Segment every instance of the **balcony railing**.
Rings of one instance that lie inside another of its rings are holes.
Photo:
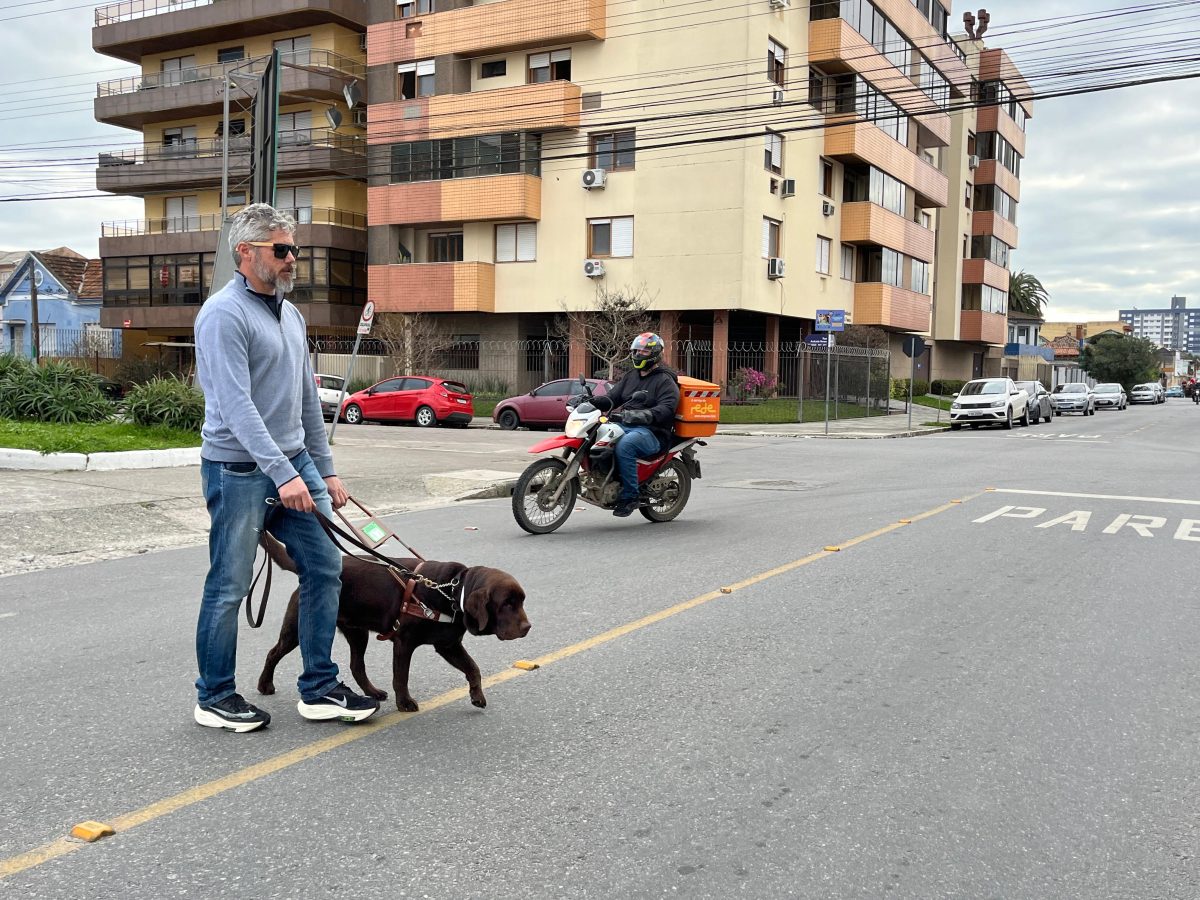
[[[220,0],[122,0],[122,2],[114,3],[99,7],[95,11],[95,22],[97,26],[107,25],[195,7],[210,5]]]
[[[101,82],[97,86],[97,95],[103,97],[209,81],[221,82],[231,70],[237,69],[239,74],[256,75],[261,73],[270,57],[264,57],[128,77]],[[334,73],[360,79],[366,79],[366,66],[322,48],[281,52],[281,62]]]
[[[220,231],[224,219],[219,215],[195,215],[136,220],[125,220],[102,223],[101,236],[105,238],[126,237],[205,231]],[[327,225],[362,230],[366,228],[366,218],[364,214],[329,208],[304,207],[300,208],[278,208],[282,212],[294,217],[299,225]]]
[[[191,138],[163,144],[155,144],[113,152],[99,153],[99,167],[127,166],[154,161],[213,157],[221,155],[223,142],[221,138]],[[278,150],[322,148],[330,148],[365,156],[366,141],[360,136],[342,135],[325,128],[313,128],[278,132]],[[244,154],[250,152],[252,145],[250,135],[240,135],[229,139],[230,154]]]

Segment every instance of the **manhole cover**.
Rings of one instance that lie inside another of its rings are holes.
[[[761,490],[788,491],[808,491],[822,488],[828,486],[824,483],[809,482],[783,479],[760,480],[762,479],[730,482],[724,483],[721,487]]]

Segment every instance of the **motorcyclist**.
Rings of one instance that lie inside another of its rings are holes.
[[[680,395],[677,374],[661,362],[665,347],[664,341],[656,333],[644,332],[633,339],[630,349],[630,360],[633,367],[606,395],[595,398],[601,410],[623,407],[609,418],[623,423],[625,434],[615,446],[615,457],[621,488],[614,516],[627,517],[639,506],[637,468],[637,458],[650,458],[668,449]],[[645,398],[633,398],[638,391],[645,391]]]

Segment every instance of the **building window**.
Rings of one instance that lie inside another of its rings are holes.
[[[312,224],[312,185],[297,185],[296,186],[282,187],[277,188],[275,196],[275,208],[288,214],[295,218],[298,224]]]
[[[536,223],[498,224],[495,229],[495,263],[520,262],[536,261]]]
[[[239,61],[245,58],[244,46],[231,47],[218,49],[217,54],[217,62],[220,64]]]
[[[546,83],[559,80],[571,80],[571,52],[570,48],[528,55],[528,83]]]
[[[223,207],[235,207],[247,205],[247,190],[230,190],[223,201]]]
[[[480,73],[480,78],[488,78],[506,76],[506,59],[481,62]]]
[[[855,255],[853,246],[844,244],[841,247],[841,278],[850,281],[854,281],[854,267]]]
[[[776,258],[780,256],[780,246],[781,222],[764,216],[762,224],[762,239],[761,254],[764,259]]]
[[[816,240],[816,271],[820,274],[827,275],[830,273],[831,239],[819,235]]]
[[[911,262],[911,289],[918,293],[927,294],[929,290],[929,268],[928,263],[914,259]]]
[[[770,81],[781,87],[786,87],[786,48],[769,38],[767,57],[767,76]]]
[[[397,64],[397,96],[399,100],[411,100],[420,97],[432,96],[435,92],[435,60],[423,60],[417,62]]]
[[[302,35],[283,39],[275,40],[272,45],[278,50],[282,56],[287,57],[289,61],[305,64],[309,64],[312,47],[312,35]]]
[[[591,166],[611,171],[630,170],[635,169],[635,131],[631,129],[620,131],[590,135]]]
[[[825,87],[827,83],[828,76],[817,67],[810,67],[808,73],[808,103],[813,106],[819,111],[823,111],[825,107]]]
[[[400,143],[391,146],[391,183],[403,183],[471,177],[498,174],[524,174],[540,176],[540,136],[535,133],[510,132],[501,134]]]
[[[198,211],[198,196],[170,197],[164,198],[165,231],[174,233],[200,229],[200,222]]]
[[[397,4],[397,18],[409,18],[418,15],[428,14],[434,12],[434,0],[403,0]]]
[[[598,258],[620,258],[633,256],[633,216],[613,218],[595,219],[588,220],[588,256]]]
[[[820,159],[821,173],[821,193],[825,196],[833,198],[834,171],[833,163],[825,159]]]
[[[463,260],[463,232],[450,232],[448,233],[433,233],[428,236],[428,261],[433,263],[456,262]]]
[[[764,167],[769,171],[776,174],[782,174],[783,158],[783,136],[768,130],[765,135],[764,148]]]

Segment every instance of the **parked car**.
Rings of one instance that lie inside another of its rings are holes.
[[[1128,401],[1126,393],[1121,385],[1117,383],[1102,383],[1096,385],[1093,390],[1095,409],[1108,408],[1119,410],[1126,410]]]
[[[339,376],[323,374],[314,375],[324,417],[331,421],[340,401],[344,382],[343,378]]]
[[[465,427],[474,415],[473,398],[466,386],[458,382],[435,377],[417,376],[399,376],[384,380],[348,396],[342,407],[341,416],[348,424],[358,424],[368,421],[412,421],[423,428],[446,423]]]
[[[1178,385],[1169,386],[1165,391],[1165,397],[1176,398],[1181,398],[1185,395],[1182,387]]]
[[[1051,393],[1051,400],[1055,410],[1055,415],[1059,415],[1069,412],[1077,412],[1086,416],[1095,414],[1095,407],[1093,394],[1091,388],[1085,383],[1075,383],[1057,384]]]
[[[1160,403],[1165,403],[1166,396],[1165,389],[1162,384],[1156,381],[1150,383],[1157,393],[1158,401]]]
[[[1129,403],[1157,403],[1162,402],[1159,398],[1159,392],[1156,388],[1162,389],[1157,384],[1153,383],[1136,384],[1129,395]]]
[[[1029,400],[1030,416],[1031,422],[1035,424],[1042,419],[1049,423],[1053,417],[1054,412],[1049,393],[1041,382],[1035,381],[1016,382],[1018,388],[1025,390]]]
[[[1011,429],[1014,421],[1020,421],[1025,425],[1030,424],[1030,411],[1028,403],[1028,395],[1007,377],[979,379],[967,382],[958,393],[954,394],[950,412],[951,430],[959,430],[965,423],[976,429],[985,424],[1000,424],[1007,429]]]
[[[569,411],[567,405],[571,399],[584,393],[578,379],[558,379],[543,384],[528,393],[504,399],[493,409],[492,418],[502,429],[511,430],[521,426],[561,428],[565,424]],[[605,394],[613,383],[598,379],[588,379],[588,383],[595,394]]]

